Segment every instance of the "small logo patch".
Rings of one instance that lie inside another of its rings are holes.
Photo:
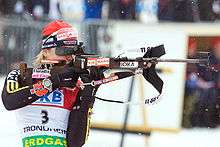
[[[31,95],[32,94],[35,94],[40,97],[47,94],[48,93],[52,91],[52,84],[50,80],[48,79],[44,79],[43,81],[39,81],[39,82],[33,85],[33,89],[30,90]]]
[[[66,40],[76,38],[78,37],[78,35],[77,31],[73,28],[62,28],[64,29],[60,29],[57,33],[57,41],[62,40]]]
[[[125,68],[137,68],[138,66],[138,62],[120,62],[120,67]]]
[[[46,69],[33,69],[32,78],[38,79],[42,79],[47,78],[52,75],[50,75],[50,70]]]
[[[41,97],[36,101],[35,100],[34,104],[51,105],[60,106],[64,106],[64,96],[62,92],[58,90],[56,90],[52,92]]]

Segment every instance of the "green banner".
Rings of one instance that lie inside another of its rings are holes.
[[[53,136],[49,136],[44,135],[40,136],[35,136],[27,137],[22,139],[23,145],[23,147],[67,147],[67,143],[65,138],[61,137]]]

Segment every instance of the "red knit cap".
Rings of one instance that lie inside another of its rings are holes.
[[[62,28],[69,28],[73,27],[69,24],[61,20],[56,20],[52,22],[51,22],[45,26],[43,27],[45,28],[43,28],[41,33],[43,37],[48,36],[57,31],[61,29]]]

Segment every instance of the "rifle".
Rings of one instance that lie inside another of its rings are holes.
[[[156,101],[162,92],[163,85],[163,81],[161,79],[157,74],[156,69],[156,64],[160,62],[165,62],[184,63],[199,64],[200,66],[204,66],[211,70],[212,68],[210,61],[211,56],[209,52],[200,52],[198,55],[199,58],[193,59],[160,59],[161,56],[165,55],[165,50],[164,45],[160,45],[155,47],[148,48],[143,57],[139,57],[131,59],[132,58],[122,57],[111,58],[107,57],[101,57],[97,55],[84,53],[84,48],[81,42],[77,47],[69,48],[56,49],[56,55],[73,55],[73,61],[69,64],[77,69],[86,70],[92,67],[99,68],[105,70],[112,69],[129,70],[133,74],[125,74],[125,73],[113,76],[96,81],[92,81],[91,83],[84,83],[83,86],[89,85],[96,86],[106,83],[110,82],[138,74],[142,74],[144,78],[154,86],[156,90],[160,93],[159,96],[149,99],[145,100],[145,104],[150,104]],[[97,98],[103,100],[110,101],[108,102],[127,103],[127,102],[108,100],[96,97]],[[145,51],[147,48],[141,48],[141,51]],[[49,61],[41,62],[47,64]]]
[[[144,51],[147,49],[145,48],[140,48],[141,51],[146,53],[144,55],[145,56],[141,57],[134,58],[120,57],[120,56],[115,58],[101,57],[98,55],[92,54],[88,54],[84,53],[84,48],[81,42],[78,48],[79,49],[63,48],[59,50],[55,50],[57,55],[77,55],[75,56],[74,56],[73,65],[74,67],[82,69],[86,69],[93,66],[100,68],[113,69],[128,69],[133,70],[139,68],[147,68],[149,67],[149,63],[153,64],[157,64],[159,62],[173,62],[197,64],[208,67],[208,68],[211,66],[210,61],[210,57],[211,57],[209,52],[199,52],[197,56],[198,56],[198,59],[161,59],[160,57],[164,55],[165,55],[165,50],[164,45],[160,45],[155,47],[148,47],[146,52]]]

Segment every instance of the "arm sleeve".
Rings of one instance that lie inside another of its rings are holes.
[[[22,86],[22,85],[19,81],[20,71],[18,70],[12,70],[7,76],[5,80],[5,81],[2,93],[2,100],[4,105],[7,110],[14,110],[20,108],[21,108],[30,104],[37,100],[39,98],[36,94],[31,94],[30,90],[34,87],[32,85],[26,86]]]
[[[96,92],[98,88],[98,87],[95,88],[91,86],[86,86],[85,89],[84,89],[79,92],[76,104],[74,108],[70,113],[68,124],[67,133],[67,146],[70,147],[82,147],[85,143],[89,135],[90,123],[92,111],[93,106],[95,99],[93,96]]]
[[[92,111],[93,105],[95,101],[95,98],[93,97],[97,91],[99,87],[92,87],[91,85],[87,85],[84,89],[79,92],[77,99],[78,102],[75,103],[77,103],[73,110],[70,113],[68,122],[67,133],[67,146],[70,147],[82,147],[85,143],[89,135],[90,125]],[[135,75],[131,72],[117,72],[113,74],[117,75],[120,79]],[[87,81],[90,82],[92,81]]]
[[[88,105],[82,104],[81,107],[83,108],[72,110],[70,113],[68,125],[67,132],[67,143],[68,147],[82,147],[85,143],[89,134],[90,124],[92,109],[92,107]]]

